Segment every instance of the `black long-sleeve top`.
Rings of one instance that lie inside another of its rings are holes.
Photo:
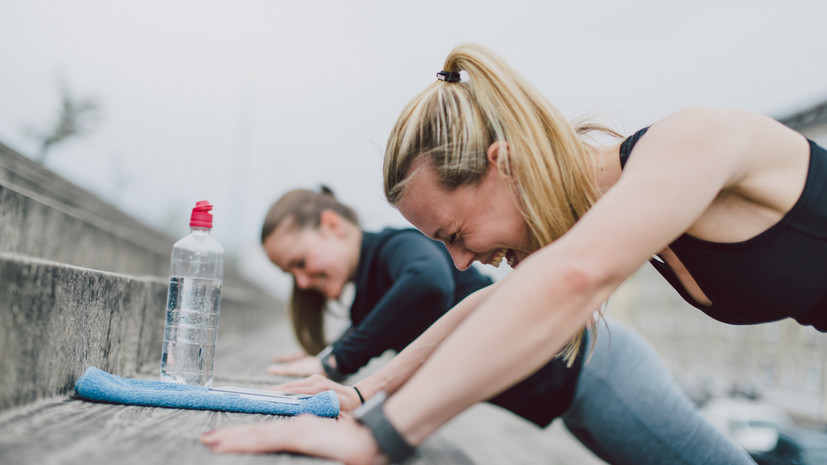
[[[469,294],[492,283],[491,279],[473,268],[463,271],[457,270],[446,248],[413,229],[386,229],[378,233],[364,232],[358,265],[354,280],[356,292],[350,311],[351,327],[339,340],[333,343],[333,352],[339,371],[346,374],[352,373],[389,349],[399,352],[446,312]],[[567,368],[561,360],[555,359],[526,379],[495,397],[489,401],[505,408],[541,426],[546,426],[569,407],[582,362],[579,358],[572,368]]]

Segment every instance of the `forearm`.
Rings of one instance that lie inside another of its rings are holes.
[[[385,403],[385,411],[390,421],[411,444],[419,444],[436,429],[472,404],[488,399],[537,370],[563,348],[573,335],[582,328],[593,311],[611,290],[609,285],[586,289],[564,275],[552,276],[542,260],[525,260],[519,269],[498,284],[497,290],[444,341],[422,367]],[[545,279],[536,278],[545,274]]]
[[[469,295],[439,319],[395,357],[385,366],[372,375],[360,381],[356,385],[367,399],[382,389],[390,394],[396,392],[425,362],[450,333],[466,319],[492,291],[496,284],[494,284]]]

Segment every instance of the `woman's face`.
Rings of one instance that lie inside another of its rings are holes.
[[[354,251],[344,239],[340,228],[325,221],[324,216],[320,227],[293,228],[291,224],[282,224],[264,240],[263,247],[270,260],[282,270],[291,274],[299,288],[316,290],[330,299],[339,298],[345,285],[353,276],[358,260],[358,251]],[[353,255],[357,255],[354,262]]]
[[[489,163],[489,169],[482,181],[476,185],[467,185],[448,191],[439,186],[434,168],[426,160],[414,164],[409,182],[397,207],[404,217],[425,234],[444,243],[449,251],[458,269],[467,269],[475,261],[496,266],[504,259],[513,267],[533,251],[528,227],[517,207],[511,186],[506,177],[501,175],[495,163]]]

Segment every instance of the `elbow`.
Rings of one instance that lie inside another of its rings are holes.
[[[548,295],[549,301],[557,301],[561,303],[563,308],[568,308],[575,314],[587,313],[591,315],[609,295],[611,291],[622,279],[619,274],[613,272],[603,263],[591,263],[584,261],[576,261],[562,265],[558,268],[559,272],[552,277],[553,281],[546,288],[550,294],[557,295]]]
[[[586,266],[579,264],[573,264],[563,267],[560,278],[561,284],[572,294],[578,296],[588,296],[596,293],[601,287],[601,283],[605,281],[604,274],[594,267]]]
[[[426,306],[430,306],[441,314],[452,306],[454,298],[453,288],[443,281],[432,280],[418,290],[419,297]]]

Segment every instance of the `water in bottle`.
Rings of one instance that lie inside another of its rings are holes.
[[[224,258],[222,246],[211,235],[212,224],[211,205],[206,201],[199,201],[193,210],[190,223],[191,233],[174,244],[171,257],[170,276],[160,374],[163,381],[211,387],[214,376],[214,359],[219,317]]]

